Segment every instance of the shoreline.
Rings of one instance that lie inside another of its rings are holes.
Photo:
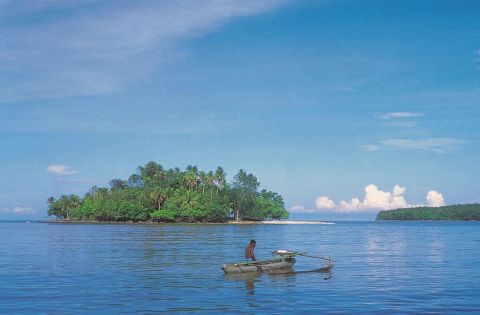
[[[264,224],[315,224],[328,225],[332,225],[336,224],[334,222],[320,221],[298,221],[294,220],[290,221],[272,220],[274,221],[261,221],[263,225]]]
[[[264,221],[234,221],[234,220],[223,222],[154,222],[150,221],[140,222],[134,222],[130,221],[122,222],[113,222],[91,221],[77,221],[55,220],[42,220],[37,223],[58,224],[90,224],[125,225],[260,225],[264,224],[269,225],[292,225],[296,224],[301,225],[301,224],[318,225],[331,225],[335,224],[334,222],[318,221],[284,221],[280,220]]]

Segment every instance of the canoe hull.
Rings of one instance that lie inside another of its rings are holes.
[[[221,269],[226,273],[263,273],[261,272],[271,273],[280,270],[291,269],[296,261],[292,256],[287,258],[258,261],[249,263],[244,263],[224,264]]]

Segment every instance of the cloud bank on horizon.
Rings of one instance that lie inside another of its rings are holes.
[[[327,196],[320,196],[315,199],[315,209],[307,208],[301,205],[296,205],[289,208],[289,211],[293,213],[308,213],[325,212],[348,213],[355,213],[397,209],[423,206],[436,207],[444,206],[445,204],[444,199],[442,194],[434,190],[430,190],[426,196],[426,204],[411,204],[407,202],[404,196],[406,188],[399,185],[394,185],[392,192],[384,191],[380,190],[376,185],[370,184],[364,188],[365,194],[363,199],[357,198],[353,198],[349,201],[341,201],[337,204]]]
[[[8,208],[0,208],[0,214],[20,215],[22,216],[27,215],[31,215],[36,214],[37,211],[34,209],[27,207],[22,207],[16,206],[18,207]]]

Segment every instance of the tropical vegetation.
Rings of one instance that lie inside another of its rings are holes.
[[[56,199],[52,197],[48,198],[48,214],[62,220],[70,221],[133,222],[155,221],[160,222],[224,222],[231,219],[239,220],[251,220],[280,219],[289,217],[282,196],[277,193],[263,189],[259,190],[260,184],[255,176],[241,169],[234,177],[230,184],[226,180],[226,174],[222,167],[218,167],[215,171],[201,171],[195,166],[188,166],[184,171],[177,168],[165,169],[158,163],[152,161],[138,167],[137,172],[125,179],[112,179],[109,183],[110,188],[93,186],[82,198],[76,195],[63,195]]]
[[[425,207],[407,208],[384,211],[380,211],[377,215],[376,220],[480,220],[480,203],[470,204],[454,205],[439,207]]]

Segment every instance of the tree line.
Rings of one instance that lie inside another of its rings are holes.
[[[376,220],[480,220],[480,204],[476,203],[477,204],[470,204],[454,205],[439,207],[427,207],[405,208],[385,211],[381,211],[376,215]]]
[[[61,196],[57,199],[53,197],[48,198],[48,215],[64,220],[77,221],[124,222],[130,221],[137,222],[149,221],[166,222],[224,222],[231,219],[239,220],[257,220],[289,218],[282,196],[277,193],[263,189],[259,190],[260,184],[255,176],[241,169],[234,177],[230,184],[226,180],[226,174],[222,167],[218,167],[215,171],[201,171],[195,166],[187,166],[184,171],[177,168],[165,169],[158,163],[152,161],[138,167],[137,172],[125,179],[112,179],[109,183],[110,188],[93,186],[82,198],[74,194]]]

